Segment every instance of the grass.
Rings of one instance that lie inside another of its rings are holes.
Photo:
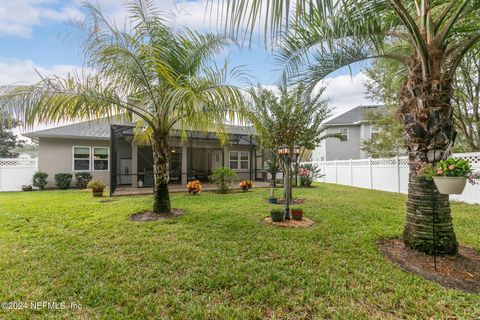
[[[97,319],[137,319],[160,318],[191,319],[270,318],[283,319],[324,318],[349,319],[376,318],[480,318],[480,296],[447,289],[401,270],[380,255],[376,245],[378,238],[400,237],[405,219],[405,196],[396,194],[325,184],[315,188],[294,190],[295,195],[308,200],[303,206],[306,215],[317,222],[310,229],[284,229],[263,225],[261,221],[275,205],[266,204],[269,189],[257,189],[249,192],[224,195],[205,193],[198,196],[172,194],[173,207],[184,208],[187,213],[178,219],[158,222],[136,223],[127,220],[130,214],[151,207],[151,196],[120,197],[109,203],[101,203],[88,193],[77,191],[55,191],[0,194],[0,302],[15,301],[27,302],[40,301],[76,303],[83,306],[78,310],[0,310],[0,319],[39,317]],[[480,250],[479,206],[453,204],[452,208],[457,235],[460,242]]]

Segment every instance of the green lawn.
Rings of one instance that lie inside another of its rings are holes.
[[[189,319],[272,318],[281,319],[326,318],[348,319],[375,318],[480,318],[480,296],[442,288],[419,277],[405,273],[380,255],[376,245],[378,239],[386,237],[400,237],[404,223],[405,195],[323,184],[316,188],[295,190],[295,195],[308,200],[303,206],[308,216],[317,222],[311,229],[284,229],[263,225],[262,220],[273,206],[265,202],[269,189],[257,189],[250,192],[225,195],[206,193],[196,196],[173,194],[173,207],[185,209],[187,213],[178,219],[158,222],[140,223],[127,220],[130,214],[150,207],[152,198],[148,196],[119,197],[110,203],[101,203],[88,193],[79,191],[55,191],[0,194],[0,301],[40,301],[78,303],[83,306],[81,310],[0,311],[0,319],[11,318],[25,319],[33,315],[70,319],[141,319],[166,318]],[[453,209],[454,221],[459,241],[480,250],[480,210],[478,206],[454,204]]]

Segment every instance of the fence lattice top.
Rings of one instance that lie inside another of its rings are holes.
[[[0,158],[0,168],[4,168],[25,167],[36,167],[37,165],[37,159],[12,158]]]
[[[368,166],[370,165],[376,167],[389,167],[395,165],[404,166],[408,166],[408,157],[404,156],[399,157],[391,158],[373,158],[350,160],[338,160],[322,161],[304,162],[309,163],[327,167],[344,167],[352,165],[353,166]],[[453,154],[453,158],[461,158],[470,161],[474,167],[480,166],[480,152],[476,152],[474,153],[461,153]]]

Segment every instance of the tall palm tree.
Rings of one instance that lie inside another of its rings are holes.
[[[402,63],[406,74],[406,80],[401,88],[399,112],[405,127],[404,139],[408,150],[411,169],[415,164],[423,161],[433,163],[449,155],[456,136],[453,123],[452,94],[452,80],[459,64],[468,50],[480,40],[479,21],[480,0],[302,0],[228,0],[218,9],[222,14],[225,25],[238,34],[243,30],[248,36],[256,24],[264,24],[264,34],[281,38],[278,57],[290,79],[307,83],[312,87],[321,79],[333,71],[356,62],[373,58],[393,59]],[[448,196],[438,194],[432,182],[419,181],[414,175],[414,170],[410,170],[406,225],[404,229],[404,241],[407,246],[428,253],[432,253],[432,223],[434,208],[436,212],[438,253],[453,254],[457,252],[458,246],[453,228]]]
[[[237,68],[229,74],[226,67],[217,68],[213,63],[213,57],[229,42],[226,37],[209,34],[202,35],[187,28],[175,30],[154,6],[152,0],[138,0],[129,3],[130,19],[125,25],[132,25],[132,30],[122,30],[106,18],[98,6],[87,5],[88,17],[82,27],[83,45],[86,63],[93,74],[84,76],[75,74],[64,79],[57,76],[42,78],[40,82],[32,86],[20,87],[10,86],[3,94],[6,105],[27,123],[88,119],[113,116],[123,113],[132,113],[137,135],[151,141],[153,152],[155,182],[153,211],[157,213],[169,213],[171,208],[168,189],[169,177],[169,137],[172,130],[179,130],[185,138],[187,129],[196,130],[212,130],[218,132],[221,138],[225,138],[225,122],[236,114],[242,103],[242,95],[238,89],[225,83],[229,75],[238,73]]]

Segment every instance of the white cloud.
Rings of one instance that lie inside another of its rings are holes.
[[[0,36],[8,36],[31,37],[34,28],[50,21],[57,22],[65,22],[84,17],[82,9],[85,0],[71,0],[67,1],[61,0],[0,0]],[[176,22],[187,25],[199,31],[213,30],[217,24],[216,18],[217,2],[212,2],[207,6],[209,0],[198,0],[194,1],[186,0],[156,0],[155,2],[158,9],[163,12],[174,12],[176,16]],[[119,0],[88,0],[94,4],[98,3],[108,18],[121,25],[129,15],[128,9],[125,5],[125,1]],[[213,6],[212,14],[206,11],[207,7],[210,9]]]
[[[364,83],[366,75],[361,72],[353,76],[347,75],[341,75],[327,78],[320,83],[317,87],[325,87],[325,90],[323,94],[323,98],[328,100],[328,104],[333,110],[333,116],[331,117],[337,116],[345,112],[358,106],[375,104],[376,103],[366,98],[365,93],[366,89]],[[261,86],[270,89],[276,89],[277,87],[273,85],[263,85]]]
[[[15,84],[32,84],[37,82],[41,79],[35,70],[36,70],[43,76],[48,76],[55,75],[64,77],[73,72],[77,72],[81,75],[81,68],[73,65],[56,65],[50,68],[43,67],[34,63],[32,60],[21,60],[13,59],[1,60],[0,58],[0,86]]]
[[[47,21],[67,21],[76,18],[81,17],[82,13],[74,6],[68,3],[51,0],[0,0],[0,36],[9,36],[32,37],[33,28]]]
[[[32,84],[38,82],[40,79],[39,75],[34,71],[36,70],[43,76],[48,76],[55,75],[65,77],[73,72],[77,72],[81,75],[82,70],[80,67],[72,65],[56,65],[50,68],[43,67],[34,63],[32,60],[15,60],[9,59],[7,60],[0,60],[0,86],[15,84]],[[22,135],[23,133],[33,131],[45,129],[57,126],[58,124],[36,124],[33,129],[26,129],[22,127],[14,129],[14,132],[22,139],[30,141],[30,139]],[[60,124],[67,124],[62,122]]]
[[[329,105],[334,108],[333,113],[337,115],[341,114],[357,106],[373,104],[375,103],[366,98],[364,93],[366,89],[363,84],[366,78],[364,73],[361,72],[353,76],[347,75],[341,75],[339,76],[326,78],[323,83],[326,88],[324,95],[329,101]]]

